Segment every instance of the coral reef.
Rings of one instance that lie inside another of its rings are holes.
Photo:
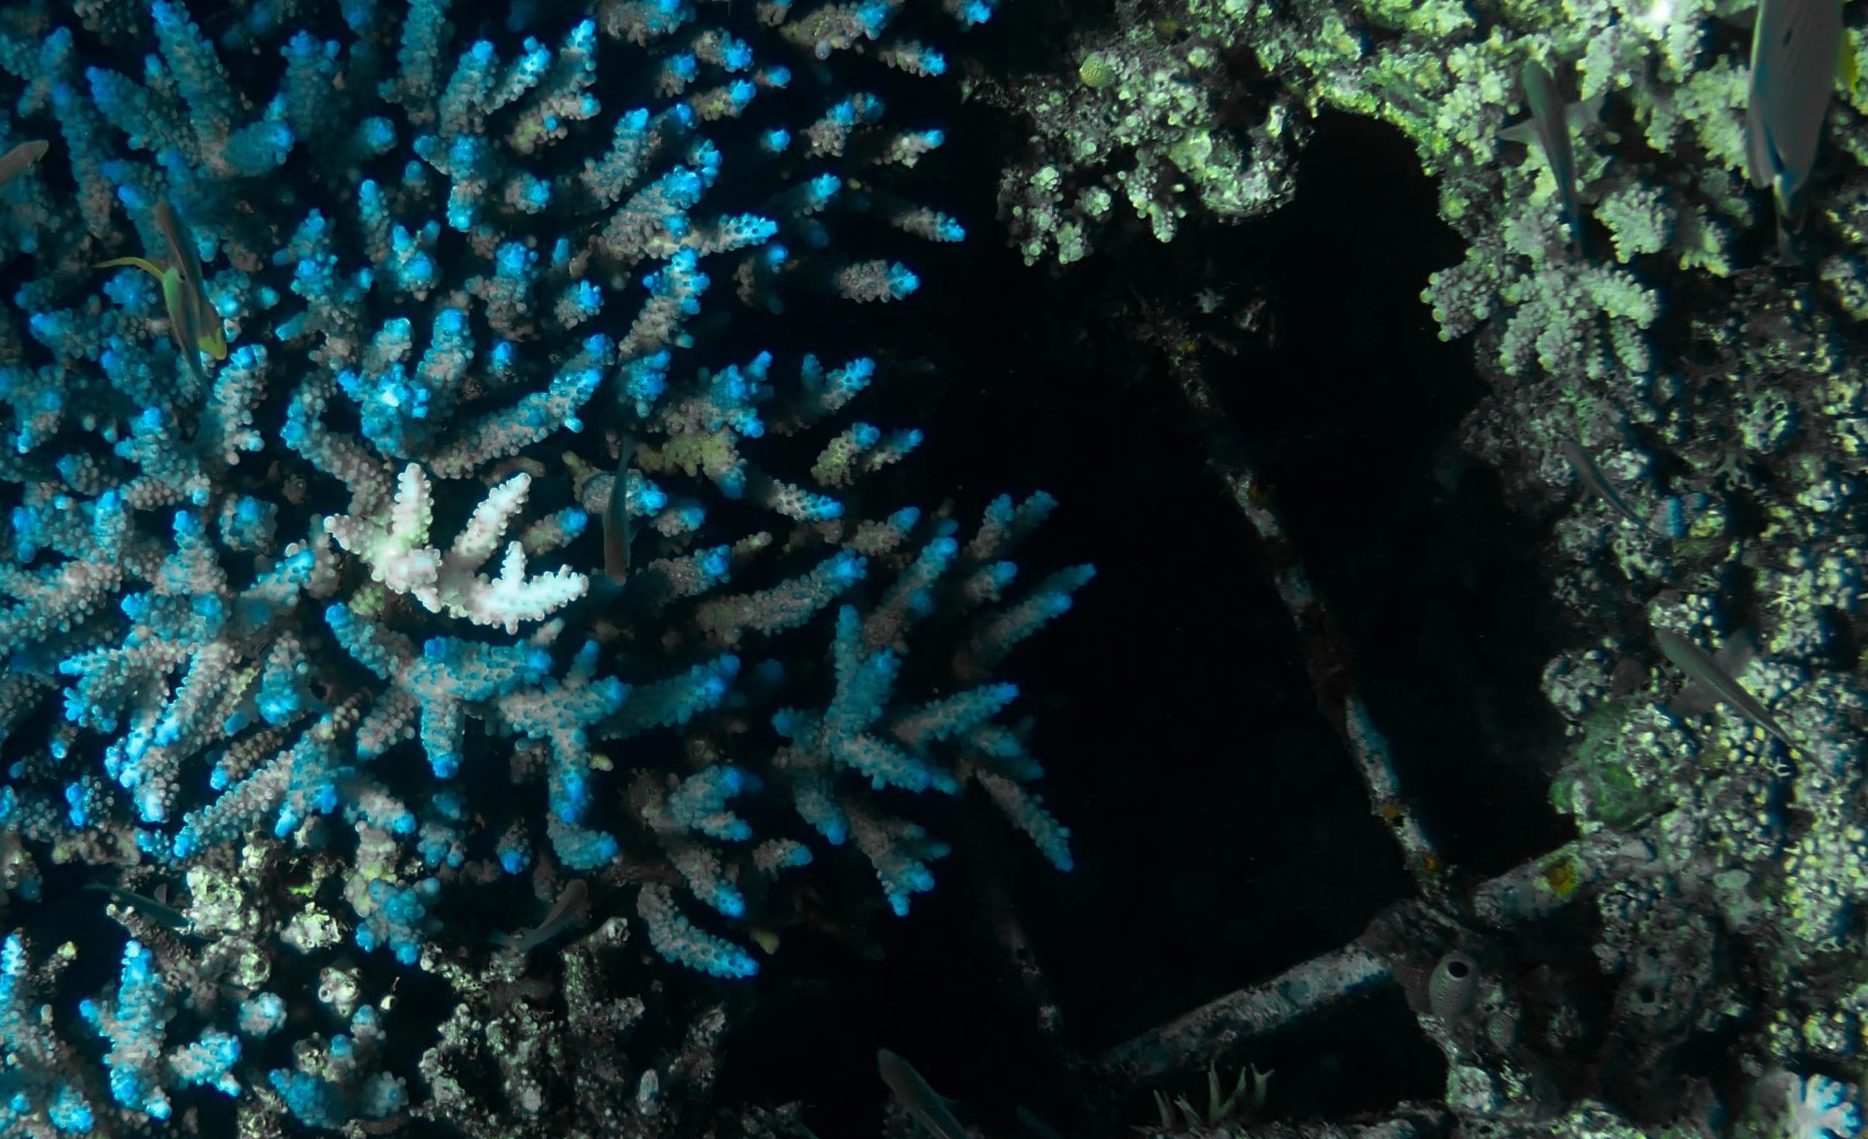
[[[1574,647],[1546,664],[1545,690],[1570,732],[1550,798],[1582,838],[1488,884],[1426,877],[1419,894],[1359,943],[1217,1002],[1108,1053],[1105,1070],[1125,1082],[1241,1056],[1240,1045],[1374,985],[1399,984],[1448,1066],[1444,1100],[1425,1113],[1410,1103],[1370,1128],[1385,1134],[1858,1134],[1863,1055],[1864,749],[1863,446],[1863,163],[1868,160],[1868,102],[1853,78],[1864,18],[1845,6],[1836,68],[1825,53],[1798,72],[1794,111],[1819,139],[1800,218],[1759,163],[1762,125],[1792,111],[1783,91],[1754,74],[1753,19],[1765,44],[1791,43],[1790,22],[1830,18],[1825,6],[1670,0],[1289,3],[1189,0],[1122,7],[1090,57],[1071,48],[1048,81],[1026,85],[1028,114],[1074,124],[1144,111],[1152,101],[1125,86],[1144,45],[1179,62],[1154,99],[1189,99],[1199,108],[1149,125],[1154,154],[1186,153],[1214,106],[1231,108],[1227,171],[1181,172],[1163,212],[1228,223],[1235,212],[1202,199],[1202,185],[1262,186],[1287,169],[1242,143],[1256,123],[1302,139],[1307,116],[1346,113],[1385,121],[1409,140],[1465,255],[1420,284],[1443,339],[1469,339],[1488,394],[1464,422],[1463,445],[1497,470],[1516,509],[1553,518],[1547,551],[1550,601],[1572,623]],[[1039,202],[1025,157],[1007,161],[1003,202],[1014,243],[1031,259],[1075,260],[1090,229],[1052,198]],[[1271,553],[1281,592],[1296,566],[1261,478],[1209,437],[1209,461]],[[1197,322],[1139,314],[1200,422],[1225,418],[1200,372]],[[1126,128],[1104,127],[1097,143],[1046,150],[1045,194],[1067,185],[1072,203],[1112,196],[1106,155]],[[1429,999],[1437,964],[1458,958],[1478,990],[1451,1010]],[[1588,932],[1561,948],[1528,942],[1525,926],[1583,909]],[[1411,829],[1404,796],[1371,780],[1371,808]],[[1521,76],[1547,68],[1563,106],[1541,111]],[[1327,714],[1341,718],[1347,678],[1333,671],[1317,684]],[[1319,633],[1308,587],[1290,605],[1307,637]],[[1360,758],[1372,728],[1351,718],[1340,730]],[[1568,145],[1512,140],[1540,112],[1539,131]],[[1407,829],[1402,856],[1418,868],[1422,836]],[[1224,267],[1185,287],[1223,287]],[[1059,102],[1073,66],[1083,89]],[[1059,111],[1105,99],[1118,110]]]
[[[285,1127],[382,1131],[430,1117],[472,1135],[605,1134],[669,1125],[705,1097],[723,1014],[661,993],[659,958],[726,979],[750,976],[781,926],[808,918],[787,891],[851,862],[879,883],[836,908],[904,912],[947,848],[916,804],[978,789],[1058,867],[1071,866],[1066,832],[1029,788],[1039,772],[999,667],[1010,650],[1069,606],[1087,566],[1021,582],[1015,550],[1055,505],[1045,494],[993,500],[976,524],[939,500],[912,505],[899,466],[924,440],[874,395],[891,368],[864,351],[859,306],[908,298],[920,280],[895,254],[964,236],[957,220],[913,198],[911,170],[944,140],[938,126],[898,122],[887,103],[946,67],[924,40],[988,18],[984,2],[919,13],[896,4],[518,3],[495,14],[440,0],[258,3],[195,13],[181,0],[10,4],[0,16],[6,140],[51,142],[1,193],[0,240],[16,287],[0,332],[0,481],[8,500],[0,681],[0,876],[20,927],[0,949],[0,1130],[9,1135],[118,1133],[152,1120],[270,1135]],[[69,941],[33,918],[72,897],[134,936]],[[570,940],[552,969],[527,972],[528,950]]]
[[[1171,241],[1191,208],[1230,223],[1269,214],[1291,199],[1296,161],[1309,131],[1309,117],[1295,112],[1296,94],[1267,88],[1242,50],[1251,40],[1226,28],[1204,34],[1138,0],[1120,0],[1113,29],[1077,32],[1070,38],[1075,70],[990,79],[979,86],[983,97],[1018,114],[1030,130],[1025,148],[1000,173],[1000,215],[1028,265],[1050,258],[1065,266],[1089,256],[1123,212],[1122,202],[1159,242]],[[1264,89],[1263,105],[1249,125],[1238,122],[1239,92]]]

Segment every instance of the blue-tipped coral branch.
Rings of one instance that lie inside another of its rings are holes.
[[[655,955],[725,979],[751,976],[794,910],[785,890],[846,838],[882,884],[843,909],[905,908],[945,846],[912,818],[915,792],[981,787],[1057,866],[1070,866],[1066,832],[1026,786],[1039,772],[1006,714],[1018,689],[992,678],[1008,648],[1065,608],[1087,569],[1016,590],[1010,548],[1049,500],[994,504],[970,546],[949,512],[904,508],[884,484],[924,439],[890,418],[852,303],[905,301],[922,276],[844,231],[959,241],[960,223],[911,197],[910,171],[944,140],[927,124],[896,125],[883,96],[946,70],[937,50],[893,34],[902,4],[767,10],[744,30],[676,1],[517,5],[503,30],[433,0],[253,4],[205,21],[176,3],[12,6],[0,31],[6,131],[28,142],[0,161],[10,208],[0,238],[22,284],[0,332],[0,482],[12,496],[0,590],[3,883],[29,930],[48,864],[79,863],[105,890],[79,895],[132,931],[129,944],[77,944],[35,961],[29,935],[0,950],[7,1134],[41,1136],[194,1117],[190,1107],[227,1095],[248,1126],[382,1129],[433,1114],[476,1136],[543,1133],[539,1064],[580,1049],[551,1033],[617,1033],[636,1018],[616,994],[645,987],[631,924]],[[488,1061],[469,1024],[502,1032],[526,953],[577,923],[490,942],[568,887],[598,924],[564,952],[567,1017]],[[720,1025],[644,1029],[639,1051],[585,1059],[579,1097],[652,1115],[673,1055],[710,1045]],[[762,337],[829,305],[855,333],[788,362],[698,319],[717,310]],[[35,1011],[71,954],[120,962],[120,982],[77,1007]],[[411,969],[439,976],[459,1002],[446,1023],[401,1028],[395,983]],[[384,1040],[399,1030],[433,1042],[417,1067]],[[481,906],[492,895],[518,903],[510,920]]]

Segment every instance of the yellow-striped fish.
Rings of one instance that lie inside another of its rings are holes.
[[[161,267],[141,257],[127,256],[99,262],[96,269],[127,266],[139,268],[154,277],[161,287],[166,314],[171,326],[171,331],[189,368],[199,378],[205,379],[195,351],[201,339],[197,309],[182,282],[180,272],[173,267]]]
[[[98,264],[96,268],[127,266],[139,268],[156,279],[162,290],[165,309],[174,337],[189,368],[199,378],[205,378],[196,355],[198,349],[216,360],[225,360],[228,350],[221,322],[206,293],[200,260],[185,226],[168,202],[162,201],[155,208],[155,221],[171,248],[173,265],[158,265],[144,258],[131,256],[110,259]]]
[[[207,294],[203,270],[191,232],[167,200],[158,202],[154,213],[155,221],[171,248],[174,264],[187,295],[195,307],[195,323],[198,335],[199,347],[215,360],[225,360],[227,347],[222,326]]]

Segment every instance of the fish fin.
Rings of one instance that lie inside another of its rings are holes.
[[[1792,185],[1787,174],[1780,171],[1771,178],[1771,187],[1774,201],[1779,217],[1788,221],[1798,217],[1800,202],[1798,196],[1800,188]]]
[[[1606,98],[1607,92],[1600,92],[1581,101],[1565,104],[1565,123],[1571,130],[1578,130],[1599,121],[1602,107]]]
[[[1748,630],[1741,630],[1728,636],[1713,658],[1718,667],[1735,679],[1742,674],[1756,653],[1755,639]]]
[[[1721,699],[1717,693],[1696,681],[1690,681],[1682,687],[1669,703],[1670,710],[1682,716],[1698,716],[1707,714],[1721,703]]]
[[[1497,136],[1501,140],[1529,146],[1537,142],[1533,118],[1527,118],[1522,121],[1500,130]]]

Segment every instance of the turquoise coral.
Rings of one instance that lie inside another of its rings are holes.
[[[624,1030],[635,991],[663,984],[636,948],[725,979],[756,973],[755,936],[798,918],[789,889],[846,859],[869,864],[882,886],[837,901],[853,923],[930,885],[941,843],[911,797],[846,761],[863,748],[911,754],[942,793],[978,783],[1051,862],[1068,867],[1067,832],[1025,786],[1039,774],[1008,714],[1017,687],[992,678],[1011,648],[1066,609],[1088,570],[1017,583],[1014,556],[1050,500],[993,503],[975,534],[948,508],[905,507],[900,473],[928,439],[897,417],[852,305],[908,302],[922,274],[870,247],[877,225],[907,236],[892,252],[963,239],[961,222],[917,196],[913,174],[946,140],[939,127],[898,120],[904,91],[946,70],[938,50],[897,33],[898,5],[770,7],[756,20],[677,3],[524,4],[488,25],[444,0],[261,3],[216,15],[158,3],[12,4],[0,18],[6,132],[56,132],[52,152],[7,193],[0,237],[22,284],[0,329],[0,480],[11,494],[0,623],[0,734],[15,748],[0,791],[5,881],[28,931],[50,866],[77,862],[110,888],[92,899],[135,935],[124,950],[11,938],[0,956],[9,1135],[193,1121],[206,1096],[230,1098],[241,1129],[388,1129],[432,1117],[474,1135],[554,1134],[560,1111],[658,1113],[657,1084],[679,1090],[682,1049],[719,1032],[706,1014],[671,1008],[630,1057],[586,1045]],[[604,921],[565,956],[569,1014],[555,1026],[525,1019],[523,957],[488,944],[507,923],[481,901],[555,897],[576,872]],[[72,1011],[32,1008],[73,951],[120,978],[80,1010],[105,1043],[91,1061]],[[200,284],[202,303],[166,303],[143,278],[84,274],[83,264],[165,246],[178,284]],[[856,718],[839,709],[838,663],[854,654],[915,664]],[[791,755],[769,725],[780,710],[847,728],[825,763]],[[608,576],[591,519],[617,501],[635,530],[627,571]],[[540,1100],[544,1064],[583,1051],[574,1104]],[[465,1024],[514,1044],[489,1083]],[[448,994],[439,1014],[395,994],[416,973]],[[992,11],[976,3],[941,19],[972,26]]]

